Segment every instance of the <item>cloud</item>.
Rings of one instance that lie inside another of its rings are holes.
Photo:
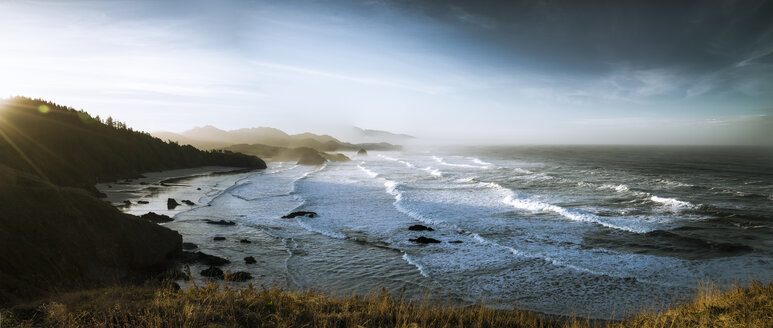
[[[452,15],[459,21],[485,30],[494,30],[498,28],[498,22],[494,19],[486,16],[473,14],[461,8],[462,7],[451,5],[451,11]]]
[[[291,73],[337,80],[366,85],[401,89],[433,95],[437,95],[449,92],[451,87],[441,85],[431,85],[419,83],[415,83],[378,78],[365,77],[312,69],[300,66],[288,65],[257,61],[249,61],[254,66]]]

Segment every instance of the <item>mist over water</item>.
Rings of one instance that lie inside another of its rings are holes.
[[[167,226],[182,233],[185,240],[197,243],[203,251],[232,259],[230,270],[249,270],[258,278],[255,283],[305,289],[311,288],[345,294],[364,293],[383,287],[415,297],[430,292],[433,297],[459,304],[481,302],[503,308],[518,307],[551,313],[588,315],[599,318],[620,317],[641,307],[662,306],[692,296],[699,283],[709,281],[723,286],[773,278],[773,156],[768,148],[665,147],[489,147],[374,153],[367,156],[352,155],[353,161],[316,166],[300,166],[289,163],[271,163],[269,169],[230,179],[236,183],[204,206],[180,213]],[[237,221],[237,228],[204,225],[206,217]],[[282,215],[299,210],[317,212],[316,218],[280,219]],[[409,241],[422,235],[442,241],[438,244],[422,245]],[[246,266],[239,260],[251,254],[263,262],[257,267]],[[432,227],[434,231],[408,231],[414,223]],[[257,241],[259,247],[237,243],[241,237]],[[228,237],[227,242],[211,242],[214,235]]]

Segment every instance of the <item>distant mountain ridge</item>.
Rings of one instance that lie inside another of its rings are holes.
[[[151,134],[163,140],[169,140],[184,144],[188,144],[203,149],[221,149],[236,145],[252,145],[256,144],[274,147],[293,148],[307,147],[321,152],[338,151],[356,151],[363,148],[367,150],[401,150],[401,146],[385,142],[369,142],[357,144],[342,141],[329,135],[320,135],[312,133],[305,133],[290,135],[279,129],[267,127],[245,128],[227,131],[209,125],[198,127],[179,133],[160,131]],[[393,135],[388,132],[372,130],[368,130],[371,135]]]
[[[415,137],[407,134],[398,134],[381,130],[367,129],[363,129],[355,126],[350,129],[348,133],[343,135],[344,138],[353,142],[360,143],[386,142],[390,143],[403,144],[410,142],[416,139]]]

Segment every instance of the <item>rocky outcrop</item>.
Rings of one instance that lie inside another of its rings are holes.
[[[254,257],[250,256],[246,257],[245,256],[244,260],[246,264],[253,264],[257,263],[256,259]]]
[[[422,225],[413,225],[409,227],[408,230],[413,231],[434,231],[434,229],[433,228]]]
[[[368,155],[367,151],[363,148],[361,148],[357,153],[358,156],[366,156]]]
[[[182,249],[185,250],[190,250],[198,248],[196,244],[188,242],[183,242],[182,245]]]
[[[199,263],[210,266],[222,266],[231,262],[227,259],[212,255],[206,254],[202,252],[182,252],[179,258],[181,262],[186,264],[193,263]]]
[[[169,210],[173,210],[180,205],[176,200],[172,198],[168,198],[167,203],[167,207]]]
[[[427,244],[440,243],[442,242],[433,238],[423,237],[425,236],[421,236],[415,239],[408,239],[411,241],[420,244]]]
[[[235,225],[235,222],[231,221],[222,220],[216,221],[208,219],[205,219],[204,222],[208,224],[215,225],[219,225],[228,226]]]
[[[183,203],[187,205],[192,206],[196,205],[195,203],[189,200],[182,200],[182,204]]]
[[[140,217],[151,222],[158,223],[163,223],[172,221],[174,220],[170,217],[166,215],[158,214],[154,212],[150,212],[140,216]]]
[[[302,153],[298,159],[297,164],[302,165],[320,165],[324,164],[327,160],[316,151],[310,149],[310,150]]]
[[[296,211],[298,212],[293,212],[287,215],[281,217],[284,219],[288,219],[295,218],[299,216],[310,218],[315,218],[317,215],[317,213],[308,211]]]
[[[224,272],[219,268],[214,266],[210,266],[209,268],[202,271],[200,273],[203,277],[207,277],[219,279],[223,279],[224,277]]]

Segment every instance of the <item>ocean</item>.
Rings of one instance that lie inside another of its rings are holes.
[[[423,297],[461,306],[476,303],[502,308],[519,308],[561,315],[577,315],[604,319],[624,317],[629,312],[663,307],[692,297],[701,284],[712,283],[723,287],[773,279],[773,152],[770,148],[692,147],[467,147],[398,152],[373,152],[366,156],[349,154],[353,161],[305,167],[291,163],[270,163],[267,170],[234,175],[193,178],[179,182],[177,191],[204,188],[194,207],[182,209],[167,226],[181,232],[185,241],[196,243],[203,252],[232,259],[226,270],[251,272],[256,278],[251,284],[296,289],[314,289],[342,295],[375,292],[381,288],[410,297]],[[293,211],[316,211],[317,217],[280,218]],[[207,219],[235,221],[235,226],[212,226],[203,222]],[[157,203],[150,202],[149,207],[134,206],[127,210],[141,215]],[[166,199],[167,194],[155,191],[153,195],[140,194],[136,197]],[[423,236],[441,243],[419,244],[410,240]],[[420,223],[434,231],[412,231],[407,228]],[[252,255],[260,262],[249,266],[240,259]],[[195,277],[203,267],[195,266],[190,269]],[[225,236],[226,241],[212,241],[212,236]]]

